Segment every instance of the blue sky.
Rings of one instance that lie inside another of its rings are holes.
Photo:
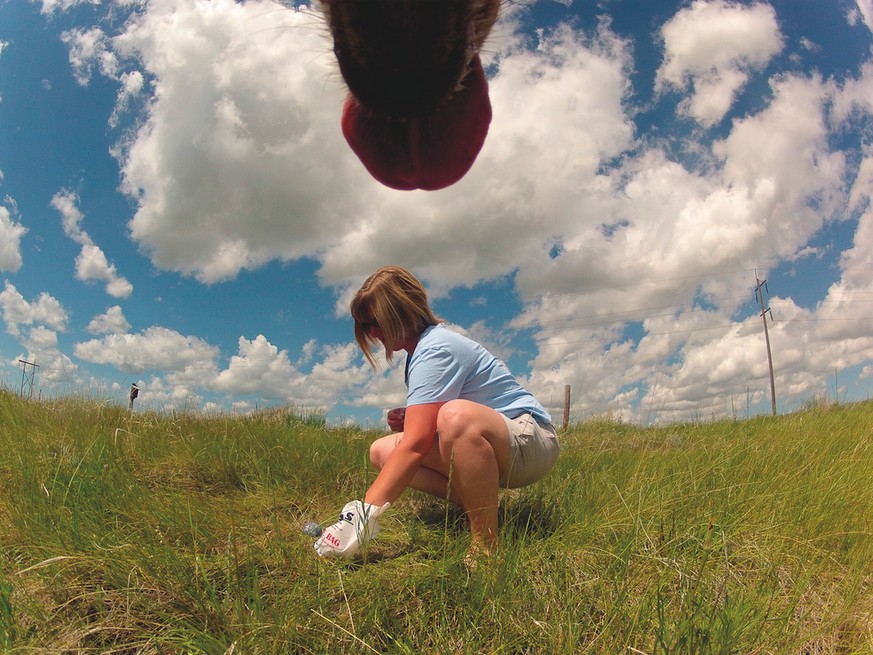
[[[645,424],[770,412],[770,388],[755,277],[766,279],[778,410],[793,411],[814,397],[869,399],[873,380],[873,0],[774,0],[770,2],[589,0],[506,3],[483,52],[494,115],[484,149],[464,180],[437,192],[390,190],[369,177],[342,138],[338,123],[345,93],[318,4],[295,11],[274,2],[217,0],[5,0],[0,7],[0,385],[18,392],[24,375],[19,359],[38,363],[33,395],[82,395],[125,404],[131,383],[141,386],[137,408],[239,411],[284,404],[326,412],[330,421],[377,425],[405,397],[400,367],[371,372],[353,342],[347,301],[366,276],[384,263],[405,265],[426,281],[438,313],[460,330],[490,346],[560,419],[565,385],[571,385],[573,418],[602,415]]]

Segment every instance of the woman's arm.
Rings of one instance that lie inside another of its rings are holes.
[[[387,502],[393,503],[407,486],[419,468],[424,458],[431,451],[436,433],[437,417],[440,407],[445,403],[429,403],[406,408],[402,438],[390,455],[379,474],[366,493],[365,502],[380,506]]]

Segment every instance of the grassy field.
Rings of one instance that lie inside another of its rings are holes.
[[[372,477],[366,463],[367,445],[376,434],[355,429],[326,430],[322,421],[287,410],[240,418],[147,414],[80,398],[34,403],[0,390],[0,653],[313,653],[609,653],[707,653],[827,655],[873,653],[873,403],[815,407],[789,416],[644,428],[605,422],[581,423],[562,434],[563,453],[555,469],[542,483],[501,496],[501,552],[490,564],[469,571],[462,560],[469,541],[462,514],[439,501],[408,491],[381,522],[382,532],[362,561],[351,564],[319,560],[301,526],[309,519],[329,524],[344,502],[362,495]]]

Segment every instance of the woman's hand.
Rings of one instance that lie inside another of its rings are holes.
[[[404,406],[400,408],[395,408],[388,411],[387,416],[387,423],[392,432],[401,432],[404,430],[405,416],[406,410]]]
[[[379,506],[372,505],[356,500],[348,503],[343,507],[338,521],[324,531],[320,538],[315,542],[314,547],[317,553],[324,557],[338,557],[344,559],[353,559],[362,547],[366,547],[367,543],[378,534],[379,527],[376,519],[390,506],[389,502]]]

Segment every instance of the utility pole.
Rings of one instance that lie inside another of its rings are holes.
[[[769,336],[766,313],[770,312],[770,316],[772,321],[772,313],[769,307],[765,307],[763,292],[762,288],[766,288],[766,279],[762,281],[758,279],[756,271],[756,294],[760,303],[761,311],[761,316],[763,320],[764,333],[768,360],[772,409],[772,415],[776,416],[776,401],[774,375],[772,357]],[[767,289],[768,294],[770,289]]]
[[[22,380],[20,390],[20,394],[23,398],[25,384],[29,383],[29,393],[28,397],[32,399],[33,386],[36,369],[40,367],[34,362],[30,362],[23,359],[19,359],[19,362],[22,366]],[[32,368],[28,375],[27,368],[29,366]]]

